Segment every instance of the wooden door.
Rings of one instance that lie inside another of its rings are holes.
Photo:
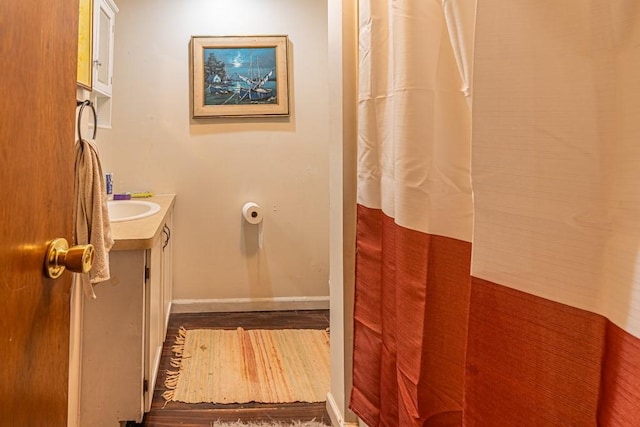
[[[43,273],[43,264],[47,242],[59,236],[72,241],[72,229],[74,140],[78,7],[78,0],[1,0],[0,5],[0,291],[0,338],[1,345],[0,426],[67,426],[70,294],[71,274],[66,272],[57,280],[46,279]]]

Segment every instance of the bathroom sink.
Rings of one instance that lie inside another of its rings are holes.
[[[156,203],[148,201],[134,200],[120,200],[116,201],[107,201],[110,222],[121,222],[144,218],[159,212],[160,206]]]

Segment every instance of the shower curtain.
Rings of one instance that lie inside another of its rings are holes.
[[[502,1],[491,0],[389,0],[360,0],[360,36],[357,246],[352,409],[368,426],[640,426],[640,125],[640,5],[631,0]]]

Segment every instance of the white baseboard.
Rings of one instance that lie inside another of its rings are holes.
[[[345,421],[343,416],[331,392],[328,392],[326,400],[326,408],[332,424],[332,427],[358,427],[358,422],[349,422]]]
[[[178,299],[172,301],[171,309],[171,313],[225,312],[267,311],[304,310],[322,310],[329,309],[329,297],[320,296],[322,297],[284,297],[262,298],[240,298],[218,299]]]

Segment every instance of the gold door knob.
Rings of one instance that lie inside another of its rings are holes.
[[[45,273],[49,278],[56,279],[67,269],[70,271],[80,273],[88,273],[92,268],[94,257],[94,248],[92,244],[83,245],[79,245],[69,248],[68,242],[63,238],[59,238],[53,240],[49,245],[46,253],[45,264]]]

